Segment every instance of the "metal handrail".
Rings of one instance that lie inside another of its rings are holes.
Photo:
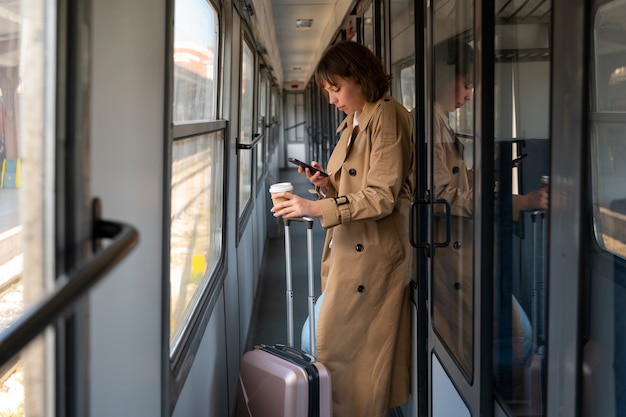
[[[120,262],[135,245],[138,240],[138,233],[136,229],[126,224],[103,220],[96,220],[94,224],[94,233],[96,238],[113,238],[113,240],[106,248],[99,252],[87,263],[61,281],[66,283],[58,287],[47,297],[31,307],[0,334],[0,366],[9,361],[48,326],[56,321],[58,317],[94,286],[105,274]]]
[[[255,137],[251,143],[241,143],[237,144],[237,149],[243,149],[248,150],[252,149],[264,138],[263,134],[258,133],[254,135]]]

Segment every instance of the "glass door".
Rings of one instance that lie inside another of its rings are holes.
[[[458,0],[432,0],[428,14],[430,31],[428,40],[429,72],[429,123],[427,139],[430,156],[430,275],[429,372],[431,391],[430,416],[473,416],[494,414],[494,400],[504,414],[514,416],[544,416],[545,412],[546,337],[548,284],[546,256],[548,244],[549,201],[551,28],[552,6],[550,1],[500,0],[485,2]]]
[[[477,414],[478,405],[471,400],[478,397],[472,393],[476,374],[474,328],[475,307],[474,238],[476,207],[474,200],[475,179],[474,150],[475,135],[474,126],[474,49],[475,45],[474,6],[473,1],[434,0],[428,13],[430,19],[429,62],[430,129],[427,138],[431,160],[431,249],[430,276],[430,312],[429,359],[431,395],[431,416],[453,415],[466,416]]]

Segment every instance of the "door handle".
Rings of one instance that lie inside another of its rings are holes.
[[[122,260],[138,242],[138,233],[136,229],[123,223],[96,219],[93,226],[94,234],[94,242],[104,237],[113,239],[107,247],[97,252],[94,257],[85,264],[74,271],[64,279],[60,279],[64,284],[58,287],[47,297],[27,310],[8,328],[0,334],[0,366],[9,361],[48,326],[56,321],[58,317],[82,296],[86,294],[102,277]]]

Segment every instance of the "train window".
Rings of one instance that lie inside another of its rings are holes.
[[[414,109],[416,104],[415,97],[416,86],[415,81],[415,63],[404,67],[400,71],[400,86],[401,102],[405,107],[406,109],[410,111]]]
[[[202,289],[207,283],[204,278],[217,268],[221,253],[222,239],[221,231],[223,219],[222,204],[213,204],[221,201],[223,192],[223,158],[224,140],[222,131],[175,141],[172,150],[171,222],[170,229],[171,246],[170,251],[171,341],[177,340],[184,329],[184,325],[197,301]]]
[[[595,239],[600,249],[589,244],[589,274],[585,287],[584,308],[585,326],[582,350],[583,360],[582,371],[582,416],[626,416],[626,316],[623,311],[626,300],[626,196],[626,167],[618,158],[626,154],[626,39],[623,35],[626,30],[626,0],[601,1],[597,0],[593,2],[591,36],[592,66],[590,80],[593,99],[589,118],[590,134],[590,143],[593,213]]]
[[[246,38],[242,44],[240,94],[239,127],[239,135],[238,142],[244,144],[252,143],[253,133],[254,89],[254,81],[255,63],[253,50]],[[240,220],[251,202],[252,174],[252,153],[248,150],[241,150],[238,155],[239,161],[239,180],[238,203]]]
[[[502,405],[513,416],[544,415],[542,400],[546,394],[544,379],[546,369],[546,308],[547,274],[546,257],[548,216],[547,212],[550,139],[549,135],[551,51],[550,47],[551,1],[536,2],[503,2],[502,7],[496,7],[495,25],[494,100],[494,155],[496,202],[494,217],[494,331],[493,362],[495,390]]]
[[[374,20],[374,12],[373,14],[375,0],[370,3],[370,5],[364,10],[362,22],[363,26],[363,43],[367,48],[376,53],[375,43]]]
[[[304,116],[304,93],[298,92],[291,92],[285,95],[285,100],[286,108],[290,110],[286,112],[285,117],[286,128],[285,129],[285,140],[288,144],[303,143],[305,139],[305,127],[304,125],[306,120]],[[291,157],[293,151],[288,149],[287,152]]]
[[[268,150],[267,159],[273,154],[274,150],[278,143],[279,137],[279,130],[280,126],[278,123],[278,115],[280,103],[280,97],[275,87],[276,86],[272,86],[270,95],[269,116],[270,123],[269,124],[269,146]]]
[[[413,20],[415,4],[412,0],[405,1],[391,2],[390,9],[391,46],[390,50],[393,78],[392,95],[398,99],[409,111],[413,110],[416,104],[415,63],[415,49],[414,45],[415,41],[414,36],[415,30]]]
[[[434,205],[434,230],[435,242],[444,242],[448,232],[451,239],[448,245],[436,248],[432,263],[432,305],[434,329],[469,381],[473,379],[474,329],[474,265],[473,260],[474,212],[473,179],[474,175],[473,156],[474,129],[473,124],[473,9],[471,3],[440,0],[435,0],[432,5],[434,20],[432,30],[434,43],[432,64],[433,92],[432,115],[433,179],[434,199],[442,202]]]
[[[269,86],[266,71],[261,71],[260,79],[258,89],[259,89],[258,100],[257,134],[263,135],[263,140],[256,147],[255,154],[256,152],[257,176],[257,187],[262,186],[262,178],[265,173],[265,163],[267,140],[267,132],[266,132],[268,91]]]
[[[186,332],[190,331],[189,323],[218,268],[223,248],[223,222],[225,157],[224,152],[225,122],[217,120],[218,61],[219,29],[217,12],[212,5],[205,0],[177,0],[175,6],[173,58],[174,62],[173,111],[174,130],[171,157],[170,223],[170,346],[172,351],[176,350]]]
[[[626,176],[626,167],[615,161],[613,157],[626,154],[626,70],[626,42],[614,36],[615,30],[626,30],[626,1],[613,1],[599,8],[594,20],[595,66],[594,74],[595,108],[591,123],[593,144],[594,203],[597,239],[604,248],[626,259],[626,231],[624,227],[626,219],[626,184],[623,180]]]
[[[55,167],[55,147],[54,104],[55,55],[57,46],[55,42],[56,23],[54,14],[45,13],[47,2],[43,0],[28,1],[12,0],[0,4],[0,125],[0,331],[9,327],[22,316],[26,308],[41,300],[53,283],[55,274],[55,191]],[[45,415],[44,405],[47,401],[40,382],[51,377],[52,363],[45,364],[49,357],[47,349],[55,343],[47,335],[38,337],[12,359],[0,365],[0,416],[24,415],[26,405],[32,415]]]
[[[174,69],[174,81],[173,118],[174,122],[179,122],[197,120],[215,120],[217,113],[217,73],[218,67],[216,53],[219,39],[218,34],[217,14],[206,0],[177,0],[175,14],[176,23],[181,24],[175,24]]]
[[[6,329],[22,316],[26,309],[40,301],[53,286],[56,275],[62,273],[63,263],[62,248],[55,246],[55,216],[62,222],[66,213],[56,209],[63,199],[61,187],[55,188],[55,165],[57,157],[55,151],[55,80],[59,63],[54,60],[61,43],[54,35],[57,31],[56,8],[43,0],[9,0],[0,3],[0,252],[0,332]],[[44,415],[46,404],[54,400],[54,389],[51,393],[40,381],[55,379],[54,332],[35,338],[26,348],[5,363],[0,363],[0,416],[23,416],[26,409],[32,415]]]

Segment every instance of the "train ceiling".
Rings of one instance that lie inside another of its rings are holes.
[[[246,4],[252,4],[254,14],[250,20],[255,30],[259,33],[263,43],[262,50],[267,53],[269,60],[268,64],[273,66],[272,71],[278,82],[285,90],[300,90],[304,88],[312,75],[316,64],[323,52],[330,43],[337,32],[349,10],[356,4],[356,0],[241,0]],[[273,37],[272,30],[276,33]]]

